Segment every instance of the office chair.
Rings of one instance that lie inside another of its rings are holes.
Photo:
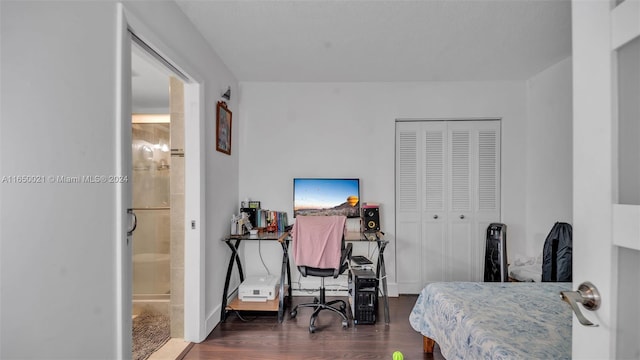
[[[326,301],[324,281],[326,277],[336,278],[348,268],[348,263],[352,250],[352,243],[345,244],[344,235],[345,231],[346,217],[342,216],[297,216],[296,221],[291,231],[293,241],[292,246],[293,257],[299,271],[303,277],[312,276],[321,277],[321,283],[319,297],[314,298],[313,303],[305,303],[296,305],[290,313],[292,319],[296,317],[299,307],[312,307],[314,311],[310,319],[309,332],[314,333],[316,329],[315,323],[318,315],[322,310],[329,310],[338,314],[342,317],[342,328],[348,328],[347,306],[344,300]]]

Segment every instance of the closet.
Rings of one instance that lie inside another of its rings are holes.
[[[500,120],[459,120],[435,121],[396,121],[396,235],[397,276],[400,293],[419,293],[428,282],[443,281],[483,281],[485,233],[489,223],[500,221]]]

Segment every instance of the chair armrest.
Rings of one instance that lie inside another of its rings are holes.
[[[347,243],[345,248],[342,252],[340,261],[340,265],[344,264],[345,262],[346,261],[351,258],[352,252],[353,243]]]
[[[345,248],[341,250],[341,256],[339,266],[337,269],[334,269],[333,277],[336,278],[341,274],[347,269],[349,265],[348,262],[351,257],[352,251],[352,243],[348,243]]]

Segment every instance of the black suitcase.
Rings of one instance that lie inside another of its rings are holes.
[[[488,227],[486,233],[485,263],[484,272],[484,282],[508,282],[508,268],[506,242],[506,225],[501,223],[491,223]]]
[[[572,282],[572,225],[562,222],[556,222],[549,233],[545,241],[543,249],[542,282]]]

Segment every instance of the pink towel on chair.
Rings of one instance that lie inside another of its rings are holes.
[[[342,216],[298,216],[291,232],[293,240],[292,247],[294,263],[298,266],[306,266],[325,269],[338,269],[340,265],[342,239],[346,223],[346,217]]]

